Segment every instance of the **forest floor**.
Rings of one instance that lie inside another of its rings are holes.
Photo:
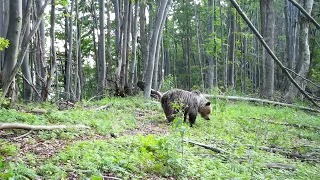
[[[88,129],[80,129],[74,128],[68,129],[31,131],[23,130],[0,130],[0,179],[146,179],[290,179],[320,179],[320,114],[311,113],[289,108],[250,103],[221,100],[212,100],[214,106],[211,120],[207,121],[198,116],[196,124],[191,128],[178,117],[173,123],[166,122],[159,102],[138,97],[128,97],[126,98],[106,98],[100,101],[79,103],[67,110],[58,110],[57,104],[37,104],[19,105],[13,109],[0,109],[0,122],[19,122],[32,125],[58,125],[62,124],[70,126],[81,124],[91,127]],[[47,110],[44,114],[25,113],[35,108]],[[97,110],[97,107],[110,104],[106,109]],[[205,148],[191,143],[200,142]]]

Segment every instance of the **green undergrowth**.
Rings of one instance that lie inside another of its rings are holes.
[[[102,100],[77,104],[74,109],[59,111],[54,106],[45,104],[36,106],[39,108],[50,108],[50,112],[42,115],[37,115],[3,109],[0,110],[0,122],[19,122],[37,125],[51,125],[61,124],[70,125],[81,124],[90,126],[92,130],[81,130],[77,129],[33,132],[28,138],[28,142],[31,146],[36,144],[40,140],[46,142],[52,140],[68,140],[68,144],[60,148],[51,158],[43,158],[32,151],[19,156],[22,147],[19,142],[11,140],[13,134],[21,135],[27,132],[20,130],[5,130],[0,135],[0,179],[66,179],[74,177],[78,179],[100,179],[104,176],[117,177],[123,179],[165,179],[169,178],[178,179],[319,179],[320,169],[319,159],[320,149],[320,115],[291,108],[241,102],[232,102],[221,100],[213,100],[214,107],[211,120],[207,121],[198,116],[196,123],[192,129],[178,117],[173,124],[166,123],[160,104],[155,101],[147,100],[141,97],[129,97],[127,98],[106,98]],[[286,152],[293,152],[305,155],[312,153],[318,155],[309,160],[303,160],[291,158],[279,153],[273,153],[258,149],[262,147],[276,147]],[[217,153],[201,147],[184,142],[182,139],[195,141],[221,149],[226,153]],[[297,170],[290,170],[271,168],[266,167],[267,163],[279,163],[293,166]],[[144,129],[148,125],[152,128],[166,128],[167,133],[158,132]],[[101,106],[112,103],[108,109],[99,111],[88,108]],[[111,132],[117,134],[116,138],[95,139],[96,135],[108,137]],[[140,134],[144,131],[149,133]]]

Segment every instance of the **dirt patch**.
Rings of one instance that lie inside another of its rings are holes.
[[[41,139],[36,131],[32,132],[26,136],[16,139],[14,137],[18,137],[17,132],[22,134],[28,131],[0,131],[0,138],[7,139],[8,141],[18,145],[19,149],[19,155],[12,160],[22,158],[26,159],[26,154],[31,153],[36,155],[37,160],[44,160],[52,157],[56,155],[60,151],[70,144],[81,141],[96,140],[107,140],[111,138],[116,138],[121,136],[142,134],[143,135],[154,134],[161,135],[165,135],[169,134],[168,125],[165,120],[156,121],[152,120],[145,120],[149,117],[155,116],[159,113],[154,111],[148,110],[140,110],[138,109],[136,113],[137,124],[136,128],[128,130],[118,134],[111,133],[108,135],[104,135],[96,134],[89,136],[83,136],[68,140],[61,139],[57,139],[45,140]],[[8,157],[8,160],[14,158],[12,157]]]

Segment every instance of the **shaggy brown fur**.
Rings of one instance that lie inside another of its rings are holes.
[[[161,104],[167,119],[170,122],[174,120],[175,116],[178,112],[178,110],[174,108],[173,108],[172,104],[174,103],[178,104],[183,103],[184,117],[184,121],[186,122],[187,117],[189,118],[189,122],[191,127],[195,122],[198,111],[204,119],[209,120],[210,120],[211,108],[211,103],[198,91],[193,91],[191,92],[179,89],[172,89],[174,90],[170,90],[164,94],[161,98]]]

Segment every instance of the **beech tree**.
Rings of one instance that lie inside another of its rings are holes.
[[[260,0],[261,23],[261,33],[262,35],[265,39],[271,50],[274,50],[274,36],[275,22],[275,18],[273,0]],[[274,71],[275,67],[274,65],[274,61],[271,56],[267,53],[265,49],[263,47],[262,54],[262,78],[261,95],[262,97],[269,98],[273,97],[274,89]]]
[[[22,21],[22,0],[11,0],[9,8],[10,8],[9,19],[8,31],[6,37],[10,42],[10,46],[8,48],[5,52],[4,63],[2,73],[2,82],[4,82],[8,81],[11,74],[17,62],[19,50],[19,39],[21,31]],[[8,90],[8,95],[11,99],[12,103],[16,101],[17,100],[18,90],[17,88],[15,79],[13,79],[10,83],[9,92]],[[6,92],[3,93],[6,94]]]
[[[160,42],[160,36],[159,38],[160,31],[162,31],[164,23],[161,21],[164,21],[171,4],[172,0],[164,0],[160,2],[160,4],[155,21],[154,27],[152,33],[152,37],[150,41],[150,45],[151,45],[150,49],[149,58],[148,64],[146,72],[146,82],[144,90],[144,93],[145,97],[149,98],[150,97],[152,81],[153,76],[154,64],[154,60],[157,52],[156,51],[157,48],[156,48]]]

